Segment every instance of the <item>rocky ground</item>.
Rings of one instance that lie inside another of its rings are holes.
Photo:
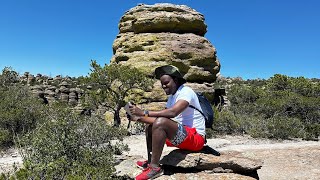
[[[251,157],[254,159],[260,159],[264,161],[262,168],[258,170],[258,175],[261,180],[272,180],[305,179],[303,180],[310,179],[320,179],[320,141],[313,141],[291,140],[280,141],[264,139],[255,139],[245,136],[222,136],[208,140],[208,145],[216,150],[220,152],[229,151],[238,151],[246,154],[247,157]],[[130,151],[126,154],[131,155],[139,155],[146,158],[146,154],[144,136],[139,135],[129,137],[126,141],[129,145]],[[168,154],[173,148],[164,147],[164,154]]]
[[[258,175],[261,180],[298,179],[320,179],[320,141],[313,141],[291,140],[280,141],[264,139],[255,139],[245,136],[222,136],[208,140],[208,145],[216,150],[221,152],[228,151],[238,151],[246,154],[246,156],[256,159],[260,159],[264,161],[262,168],[258,170]],[[126,155],[146,157],[146,149],[144,136],[140,135],[134,135],[125,139],[125,142],[130,146],[130,151],[125,153]],[[0,154],[0,173],[12,170],[13,164],[21,165],[22,159],[16,150],[10,149]],[[167,154],[175,148],[164,147],[164,154]]]

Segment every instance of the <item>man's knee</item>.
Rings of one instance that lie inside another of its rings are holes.
[[[171,120],[167,118],[163,117],[158,117],[154,122],[152,126],[152,128],[157,128],[161,127],[163,128],[168,127]]]

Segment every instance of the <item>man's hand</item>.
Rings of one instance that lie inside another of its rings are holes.
[[[140,120],[141,117],[137,116],[133,116],[131,119],[131,121],[136,121]]]
[[[131,114],[139,117],[142,116],[144,116],[144,111],[139,108],[135,105],[133,105],[129,106],[129,107]]]
[[[126,112],[127,119],[130,121],[137,121],[141,118],[140,117],[135,115],[131,116]]]

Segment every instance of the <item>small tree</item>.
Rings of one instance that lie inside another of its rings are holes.
[[[132,67],[127,66],[118,64],[114,64],[106,65],[102,68],[95,60],[91,60],[91,72],[85,80],[93,88],[88,92],[88,96],[85,99],[87,104],[91,105],[91,107],[97,108],[100,106],[104,107],[110,111],[114,114],[114,125],[117,126],[121,125],[120,115],[119,113],[121,108],[125,106],[126,102],[124,101],[132,94],[133,94],[135,89],[146,90],[151,87],[152,83],[151,79],[137,69]]]
[[[290,86],[290,77],[286,76],[287,75],[276,74],[268,80],[268,83],[267,83],[270,89],[270,90],[275,91],[281,91],[288,90]]]
[[[9,85],[13,85],[11,84],[15,83],[19,81],[19,74],[10,67],[5,67],[2,71],[2,73],[0,75],[0,86],[5,87]]]

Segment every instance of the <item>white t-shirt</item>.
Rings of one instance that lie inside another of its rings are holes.
[[[205,120],[203,116],[200,112],[195,109],[188,106],[184,111],[177,116],[173,118],[173,120],[183,125],[185,125],[192,128],[196,128],[197,133],[201,135],[205,135]],[[192,105],[202,111],[198,98],[195,92],[189,87],[182,85],[178,88],[178,89],[175,94],[169,96],[166,106],[167,108],[171,108],[178,100],[183,100],[187,101],[190,105]]]

